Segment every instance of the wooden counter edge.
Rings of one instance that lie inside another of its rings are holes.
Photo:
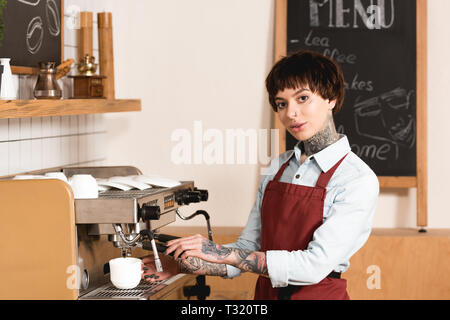
[[[412,228],[372,228],[371,236],[405,237],[415,237],[413,236],[422,237],[450,237],[450,229],[432,228],[427,228],[425,233],[418,232],[418,229]],[[201,234],[205,236],[207,235],[206,227],[198,226],[188,226],[184,227],[180,226],[171,226],[167,227],[160,228],[160,233],[169,234],[180,236],[184,236],[196,234]],[[242,227],[221,226],[217,227],[212,227],[213,236],[239,236],[244,228]]]

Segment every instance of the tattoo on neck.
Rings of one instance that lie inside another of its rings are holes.
[[[309,139],[304,141],[305,153],[308,157],[309,156],[318,152],[337,141],[339,137],[336,130],[332,115],[330,114],[325,124],[324,128]]]

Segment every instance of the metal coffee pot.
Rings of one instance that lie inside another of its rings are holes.
[[[39,73],[37,82],[34,89],[34,96],[38,99],[60,99],[62,96],[62,91],[59,86],[57,82],[57,71],[55,62],[39,62]]]
[[[79,63],[77,64],[77,68],[80,75],[89,76],[95,75],[96,69],[97,71],[98,64],[95,63],[95,57],[88,54],[87,54],[83,57],[85,58],[80,59]]]

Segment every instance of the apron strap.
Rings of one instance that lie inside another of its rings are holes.
[[[273,179],[273,180],[278,182],[279,180],[280,182],[280,179],[285,169],[289,164],[291,158],[292,158],[292,154],[291,157],[289,157],[286,162],[282,165]]]
[[[327,185],[336,170],[348,154],[346,154],[330,169],[326,172],[322,172],[318,179],[316,183],[316,187],[326,188]]]
[[[330,169],[326,172],[322,172],[318,179],[316,183],[316,187],[326,188],[327,185],[336,170],[348,154],[346,154]],[[293,153],[284,163],[280,168],[275,176],[273,180],[275,181],[279,181],[285,169],[289,164],[291,157],[292,159]]]

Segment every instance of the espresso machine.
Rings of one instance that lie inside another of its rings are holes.
[[[177,237],[164,233],[164,227],[176,221],[177,217],[185,220],[200,214],[206,218],[208,235],[212,240],[209,216],[205,211],[199,210],[189,217],[185,217],[177,210],[182,206],[208,200],[208,191],[196,188],[193,181],[183,181],[178,185],[170,188],[156,187],[144,190],[107,190],[99,193],[99,197],[94,199],[74,199],[70,186],[66,183],[57,179],[35,180],[7,180],[0,180],[0,248],[4,257],[9,257],[0,266],[0,281],[4,284],[0,289],[0,299],[182,299],[189,295],[205,298],[209,293],[209,288],[205,284],[204,277],[184,274],[177,275],[164,281],[147,282],[143,281],[134,289],[124,290],[115,288],[109,280],[109,260],[122,256],[142,257],[151,254],[155,256],[156,267],[161,271],[158,257],[165,249],[165,242]],[[89,174],[96,178],[106,179],[115,176],[142,175],[139,169],[129,166],[117,167],[68,167],[58,168],[69,178],[76,174]]]

